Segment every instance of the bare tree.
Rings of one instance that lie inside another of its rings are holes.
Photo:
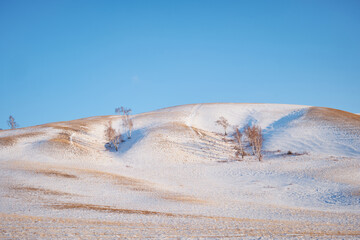
[[[218,125],[221,125],[224,129],[224,133],[225,131],[224,135],[226,136],[227,134],[226,129],[231,125],[227,122],[229,121],[222,116],[216,121],[214,122]]]
[[[115,130],[112,126],[112,122],[110,120],[107,124],[104,132],[106,140],[107,140],[111,147],[114,147],[116,151],[118,151],[121,140],[121,134]]]
[[[116,107],[115,112],[118,114],[122,115],[122,123],[125,128],[127,128],[127,135],[128,139],[130,139],[132,134],[133,126],[133,121],[130,116],[130,115],[132,111],[129,107],[129,109],[122,106],[117,108]]]
[[[251,127],[249,126],[248,125],[245,129],[245,134],[247,137],[252,148],[253,155],[254,155],[260,160],[258,161],[262,161],[262,156],[263,158],[262,152],[263,138],[262,131],[260,126],[255,125]]]
[[[19,126],[15,121],[14,117],[10,115],[9,118],[8,122],[7,120],[8,125],[11,129],[15,129]]]
[[[240,154],[243,160],[246,154],[242,138],[243,138],[243,135],[237,126],[235,127],[235,131],[234,135],[235,139],[237,145],[235,149],[237,150],[236,153],[237,158]]]

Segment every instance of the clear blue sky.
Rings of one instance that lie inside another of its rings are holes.
[[[84,1],[76,0],[12,1],[0,0],[0,128],[7,128],[6,120],[11,113],[22,127],[57,121],[100,115],[114,114],[114,108],[121,105],[133,108],[135,114],[175,105],[205,102],[247,102],[299,104],[330,107],[360,113],[360,1],[302,0],[285,1],[172,0]]]

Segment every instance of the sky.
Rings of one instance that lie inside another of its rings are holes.
[[[116,107],[121,106],[132,108],[134,114],[150,111],[165,107],[194,103],[219,102],[276,103],[330,107],[360,114],[360,1],[340,0],[245,1],[217,0],[141,0],[93,1],[89,0],[15,1],[0,0],[0,128],[7,129],[7,119],[11,114],[21,127],[101,115],[112,115]]]

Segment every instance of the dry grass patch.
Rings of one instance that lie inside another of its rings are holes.
[[[67,132],[62,132],[55,136],[55,137],[48,140],[48,143],[52,144],[55,147],[60,148],[64,148],[74,150],[77,152],[85,154],[86,153],[88,153],[88,149],[82,145],[77,142],[73,140],[71,140],[71,134]]]
[[[43,217],[0,213],[0,218],[4,221],[0,221],[0,238],[4,238],[29,239],[39,238],[54,239],[75,238],[88,239],[139,238],[143,239],[152,238],[188,238],[197,239],[210,238],[221,239],[225,238],[238,239],[248,238],[255,239],[261,238],[270,239],[282,239],[286,238],[297,239],[343,239],[349,238],[354,239],[359,237],[359,231],[353,231],[349,230],[344,226],[334,226],[321,225],[318,229],[314,229],[314,224],[306,224],[299,222],[287,223],[289,222],[281,222],[275,223],[271,220],[267,220],[265,225],[261,222],[253,222],[246,219],[239,221],[230,221],[198,219],[191,219],[191,221],[179,221],[175,218],[168,222],[152,221],[152,218],[148,218],[141,221],[109,221],[83,218],[65,218]],[[157,220],[159,216],[154,216]]]
[[[51,128],[65,131],[74,132],[78,132],[76,133],[83,132],[87,129],[82,126],[78,127],[72,126],[60,125],[54,124],[50,124],[46,126],[48,127],[52,127]],[[84,128],[79,128],[82,127]]]
[[[165,193],[161,195],[161,199],[162,198],[166,200],[180,202],[189,203],[202,204],[206,204],[207,202],[205,201],[191,196],[174,193]]]
[[[48,176],[55,177],[66,178],[77,179],[78,177],[76,175],[65,173],[60,172],[52,170],[35,170],[34,172],[37,174],[42,174]]]
[[[133,214],[152,215],[156,215],[163,216],[174,217],[177,215],[176,214],[161,212],[152,211],[144,210],[123,209],[119,208],[115,208],[110,206],[102,205],[85,204],[79,203],[58,203],[60,204],[57,204],[47,205],[52,208],[61,210],[66,209],[72,209],[89,210],[100,211],[112,213],[127,214]]]
[[[0,145],[5,146],[10,146],[14,145],[17,141],[16,140],[13,136],[10,136],[6,137],[1,137],[0,140]]]
[[[119,175],[95,170],[86,170],[82,170],[96,177],[98,177],[112,181],[116,185],[123,186],[131,190],[136,191],[145,192],[156,195],[160,198],[165,200],[172,201],[187,203],[204,204],[207,202],[206,201],[187,195],[160,189],[154,186],[155,184],[147,181]]]
[[[360,128],[360,117],[359,115],[344,111],[335,109],[320,107],[310,107],[306,114],[306,117],[323,121],[336,124],[343,126],[350,126]]]
[[[15,144],[20,140],[26,138],[34,137],[37,136],[45,134],[42,132],[28,132],[30,133],[26,133],[15,135],[3,137],[0,137],[0,145],[5,146],[11,146]]]
[[[74,194],[72,194],[60,191],[56,191],[48,189],[35,187],[23,186],[15,186],[10,189],[12,189],[17,191],[26,192],[33,192],[40,193],[46,195],[66,196],[74,196]]]
[[[336,236],[349,236],[351,237],[360,236],[360,231],[350,229],[355,227],[338,224],[318,223],[303,221],[270,220],[222,217],[173,213],[144,210],[124,209],[103,205],[99,205],[76,203],[60,203],[47,206],[59,210],[70,209],[89,210],[107,213],[124,214],[132,214],[167,217],[174,218],[185,218],[192,219],[195,228],[198,226],[201,233],[200,237],[216,237],[220,238],[240,233],[244,236],[266,236],[271,238],[275,236],[288,237],[313,237],[317,238],[321,237],[327,239]],[[216,233],[209,233],[210,230],[203,226],[203,224],[217,230]],[[197,226],[196,221],[201,221],[202,224],[198,225]]]
[[[65,172],[67,171],[71,170],[71,169],[58,166],[50,165],[43,163],[42,162],[40,166],[39,163],[31,163],[24,161],[14,161],[9,163],[8,164],[8,169],[17,170],[18,170],[31,173],[40,174],[53,177],[67,178],[72,179],[76,179],[79,177],[78,176]],[[54,170],[54,168],[58,168],[62,170],[61,171],[57,170]]]
[[[30,165],[25,162],[20,161],[18,162],[12,162],[10,166],[11,169],[21,170],[27,172],[53,177],[66,178],[70,180],[73,179],[75,180],[78,179],[80,175],[87,179],[86,175],[91,176],[96,178],[94,179],[101,179],[102,182],[106,182],[113,185],[126,188],[132,191],[144,192],[144,193],[154,197],[169,201],[173,201],[178,202],[194,204],[205,204],[209,202],[199,199],[198,198],[180,193],[169,191],[156,186],[156,184],[148,181],[120,175],[113,173],[105,172],[97,170],[92,169],[72,168],[50,165],[43,165],[40,167],[34,168],[34,165]]]
[[[102,124],[112,117],[113,116],[101,116],[97,117],[93,117],[80,119],[70,121],[66,121],[50,123],[46,124],[40,126],[43,127],[49,127],[65,131],[81,133],[88,133],[89,129],[89,125],[90,126],[94,124]]]
[[[115,185],[119,185],[127,187],[133,190],[142,191],[152,191],[151,187],[148,187],[152,184],[150,182],[146,182],[146,181],[133,178],[129,177],[122,176],[117,174],[88,169],[75,169],[86,173],[103,179],[112,181]]]

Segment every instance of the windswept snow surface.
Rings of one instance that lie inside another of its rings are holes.
[[[144,238],[148,237],[161,238],[224,238],[229,237],[251,239],[258,237],[273,238],[324,238],[360,238],[360,116],[334,109],[294,105],[220,103],[216,104],[197,104],[178,106],[132,116],[134,127],[132,137],[121,144],[118,152],[105,150],[104,125],[111,121],[113,127],[126,136],[126,132],[120,116],[103,116],[48,124],[21,129],[0,131],[0,234],[1,238],[124,238],[129,237]],[[260,163],[252,156],[247,156],[241,161],[235,157],[234,143],[232,137],[233,125],[242,129],[247,125],[260,125],[264,135],[264,160]],[[229,121],[228,136],[223,136],[224,129],[214,123],[221,115]],[[288,150],[295,154],[288,155]]]

